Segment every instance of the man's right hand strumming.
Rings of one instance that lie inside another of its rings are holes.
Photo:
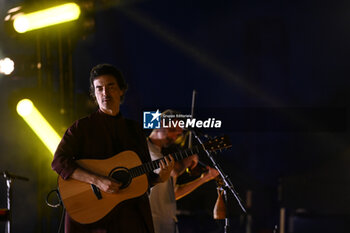
[[[79,167],[74,170],[74,171],[71,176],[71,178],[87,183],[92,184],[96,186],[101,190],[108,193],[116,193],[118,192],[121,185],[122,184],[113,179],[108,177],[98,175],[90,172],[80,167]]]
[[[108,193],[116,193],[119,191],[121,184],[121,183],[111,178],[107,177],[100,176],[96,179],[96,183],[95,185],[101,190]]]

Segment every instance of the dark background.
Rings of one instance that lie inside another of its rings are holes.
[[[278,223],[280,206],[287,209],[287,232],[347,232],[350,207],[348,130],[350,33],[350,3],[346,1],[279,1],[275,0],[221,1],[180,0],[176,1],[80,1],[87,6],[78,22],[18,35],[13,33],[6,22],[0,28],[0,58],[7,56],[15,59],[16,70],[11,76],[0,76],[0,172],[5,170],[30,178],[29,182],[15,181],[13,211],[14,232],[57,232],[60,211],[46,207],[45,200],[47,193],[56,186],[56,176],[50,169],[52,156],[16,112],[16,104],[22,97],[31,98],[37,107],[60,134],[76,119],[96,109],[88,93],[88,79],[90,68],[99,63],[112,63],[123,71],[129,86],[122,112],[126,116],[142,122],[142,111],[173,108],[190,114],[192,91],[197,90],[195,115],[205,117],[214,117],[223,121],[221,130],[202,130],[210,135],[228,134],[233,145],[231,149],[215,156],[231,179],[244,202],[248,191],[252,191],[252,207],[248,209],[252,217],[252,232],[271,232]],[[217,197],[215,182],[211,181],[178,202],[181,232],[222,232],[222,222],[212,220],[212,211]],[[231,196],[228,207],[234,232],[245,232],[246,219]],[[23,4],[29,9],[39,9],[50,1],[10,1],[0,0],[0,19],[4,18],[10,8]],[[0,178],[0,207],[5,208],[5,180]],[[60,76],[64,79],[64,86],[60,89]],[[295,109],[307,110],[301,116]],[[39,61],[42,66],[40,70],[36,68]]]

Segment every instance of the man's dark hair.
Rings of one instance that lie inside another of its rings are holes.
[[[100,76],[105,75],[109,75],[113,76],[116,80],[119,87],[123,92],[123,94],[121,97],[121,103],[124,99],[124,97],[128,87],[127,83],[126,83],[122,73],[116,68],[112,65],[108,64],[99,64],[92,68],[92,69],[90,73],[90,95],[95,99],[96,99],[94,91],[94,83],[93,85],[94,80]]]

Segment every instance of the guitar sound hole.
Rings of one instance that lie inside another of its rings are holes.
[[[120,189],[124,189],[124,188],[128,187],[131,182],[131,177],[127,169],[125,168],[115,168],[111,173],[110,177],[111,177],[122,184],[120,188]]]

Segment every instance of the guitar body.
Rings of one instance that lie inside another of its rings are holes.
[[[141,196],[148,190],[148,184],[147,173],[159,168],[159,162],[164,159],[160,159],[143,164],[137,154],[132,151],[125,151],[105,160],[87,159],[77,160],[76,162],[82,167],[99,175],[111,177],[121,182],[122,186],[118,193],[114,194],[104,192],[99,190],[96,186],[81,182],[70,178],[64,181],[60,176],[58,179],[58,186],[60,195],[67,212],[71,218],[77,222],[84,224],[93,223],[101,219],[105,216],[116,206],[123,201]],[[221,136],[210,140],[204,144],[201,144],[185,150],[172,153],[174,160],[178,161],[195,153],[199,153],[200,149],[204,148],[209,151],[213,151],[220,150],[224,148],[228,148],[232,146],[227,136]]]
[[[122,189],[117,193],[113,194],[100,191],[102,198],[99,199],[94,192],[91,185],[71,178],[64,180],[59,175],[58,182],[58,186],[61,198],[66,209],[70,217],[74,220],[80,223],[85,224],[96,222],[105,216],[116,206],[122,201],[141,196],[148,190],[148,184],[147,175],[143,174],[132,179],[130,184],[126,188]],[[110,158],[103,160],[87,159],[77,160],[77,163],[82,167],[97,174],[105,176],[109,176],[112,170],[118,167],[123,167],[129,169],[138,166],[142,164],[140,159],[136,153],[132,151],[124,151]]]

